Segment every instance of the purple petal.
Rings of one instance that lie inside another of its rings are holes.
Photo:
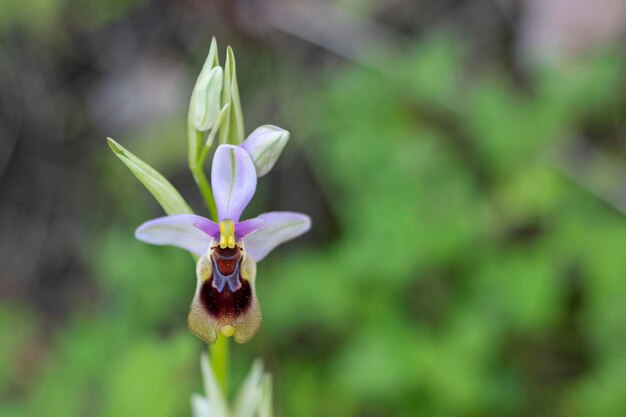
[[[136,238],[144,242],[156,245],[169,245],[179,247],[200,255],[205,254],[212,240],[212,235],[216,237],[215,230],[219,236],[219,227],[208,219],[200,216],[187,214],[181,214],[179,215],[166,216],[148,221],[139,226],[135,233]]]
[[[259,262],[277,246],[302,234],[309,230],[311,226],[311,220],[309,216],[303,214],[291,212],[270,212],[259,215],[257,218],[263,221],[263,227],[243,238],[246,252],[250,254],[255,261]]]
[[[253,218],[242,222],[237,223],[235,226],[235,231],[238,237],[242,238],[251,233],[263,227],[264,223],[262,219],[257,218]]]
[[[210,220],[200,216],[195,216],[200,219],[193,221],[192,225],[201,231],[213,238],[219,237],[220,233],[220,229],[218,224]]]
[[[257,180],[256,171],[254,164],[246,152],[242,149],[233,145],[220,145],[216,151],[213,161],[211,180],[214,196],[218,212],[219,222],[227,218],[237,223],[243,211],[250,201],[255,192]]]

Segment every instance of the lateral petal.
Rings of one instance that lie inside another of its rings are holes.
[[[281,244],[297,237],[309,230],[311,226],[311,221],[310,217],[304,214],[292,212],[270,212],[259,215],[257,218],[263,221],[263,227],[243,238],[246,252],[252,256],[257,263],[265,257],[276,247]]]
[[[170,245],[185,249],[197,255],[200,255],[207,252],[212,239],[212,235],[219,234],[219,226],[208,219],[201,216],[189,214],[181,214],[162,217],[145,222],[136,229],[135,236],[138,240],[155,245]]]

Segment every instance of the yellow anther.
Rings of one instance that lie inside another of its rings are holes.
[[[235,236],[235,225],[233,221],[227,219],[223,220],[219,223],[220,231],[220,238],[219,245],[222,249],[229,248],[234,248],[236,243]]]
[[[220,332],[223,336],[228,337],[230,337],[234,335],[235,331],[234,327],[230,325],[225,325],[221,327]]]

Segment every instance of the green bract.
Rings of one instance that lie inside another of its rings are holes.
[[[168,214],[192,214],[192,210],[171,183],[149,165],[137,157],[111,138],[107,138],[108,144],[117,157],[123,162],[151,193]]]
[[[219,144],[240,144],[244,138],[244,126],[236,75],[236,67],[234,55],[231,47],[227,47],[227,51],[224,74],[224,79],[222,93],[222,105],[230,104],[230,110],[227,114],[225,120],[219,134]]]

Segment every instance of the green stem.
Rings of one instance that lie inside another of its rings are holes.
[[[209,354],[212,366],[217,380],[220,385],[225,396],[228,398],[228,394],[229,358],[230,354],[229,349],[229,338],[219,334],[214,345],[209,345]]]
[[[209,210],[211,219],[217,222],[218,218],[217,209],[211,187],[204,171],[203,165],[209,150],[209,146],[203,144],[203,133],[197,131],[190,125],[188,129],[190,150],[189,157],[189,167],[193,177],[202,195],[206,205]],[[214,372],[222,390],[227,397],[228,395],[229,355],[229,339],[219,334],[216,341],[213,345],[209,345],[209,355]],[[216,128],[210,135],[211,143],[214,138]],[[200,148],[200,154],[197,152]]]
[[[208,147],[204,146],[199,156],[196,151],[190,152],[189,159],[189,167],[193,177],[202,195],[206,205],[209,210],[211,219],[217,222],[218,218],[217,210],[211,187],[204,171],[203,164],[208,152]],[[215,344],[209,346],[209,355],[215,375],[222,390],[227,397],[228,393],[229,355],[229,342],[226,336],[218,335]],[[203,137],[202,133],[196,131],[190,127],[190,146],[194,146],[198,149]]]
[[[215,221],[217,221],[217,210],[213,195],[210,184],[207,179],[202,166],[197,164],[190,167],[191,172],[194,179],[205,201],[205,203],[209,210],[211,218]]]
[[[216,134],[219,130],[223,121],[224,117],[230,106],[228,103],[222,109],[219,114],[204,143],[201,147],[200,153],[197,157],[197,164],[203,165],[207,156],[215,139]]]

